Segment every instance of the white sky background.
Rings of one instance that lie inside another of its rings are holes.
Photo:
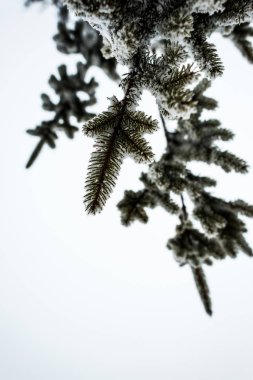
[[[118,184],[103,213],[95,217],[86,216],[82,202],[84,178],[88,160],[92,147],[92,140],[84,137],[80,131],[72,141],[61,135],[55,150],[45,149],[29,172],[23,167],[37,140],[24,133],[26,129],[31,128],[51,115],[41,110],[40,92],[49,92],[47,81],[50,74],[55,73],[58,65],[64,62],[73,67],[77,57],[63,55],[57,52],[51,38],[56,29],[56,16],[53,7],[42,12],[39,5],[26,10],[22,6],[22,1],[0,0],[0,32],[1,48],[0,73],[1,135],[0,144],[1,156],[0,165],[1,169],[0,206],[1,213],[0,268],[0,380],[184,380],[253,380],[252,352],[253,348],[253,260],[242,254],[235,260],[228,259],[206,269],[213,300],[214,315],[211,319],[203,311],[189,268],[179,268],[172,255],[165,247],[169,237],[173,236],[177,219],[158,209],[149,211],[150,221],[146,226],[136,222],[129,229],[120,225],[120,215],[115,205],[122,197],[124,189],[141,189],[138,178],[143,167],[127,159],[123,167]],[[236,134],[235,140],[225,145],[253,165],[252,149],[253,125],[253,69],[229,41],[216,36],[215,40],[226,67],[224,77],[216,80],[209,93],[215,96],[220,106],[217,112],[209,116],[220,118],[224,127],[231,128]],[[224,174],[221,170],[199,165],[196,170],[203,174],[214,174],[220,184],[214,194],[231,199],[241,198],[253,203],[252,186],[253,170],[247,175]],[[115,85],[98,71],[93,71],[101,80],[98,109],[105,110],[107,105],[106,97],[119,92]],[[158,157],[162,153],[165,143],[161,129],[153,136],[148,137]],[[142,106],[156,117],[157,113],[152,96],[146,96]],[[249,221],[248,241],[253,245],[253,221]]]

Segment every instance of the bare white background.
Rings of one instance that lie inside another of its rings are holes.
[[[173,236],[177,220],[159,209],[151,211],[149,225],[136,223],[128,229],[120,225],[116,203],[121,199],[124,189],[141,189],[137,176],[143,168],[126,159],[116,189],[102,214],[96,217],[86,216],[82,202],[84,179],[92,142],[79,132],[73,141],[60,136],[56,150],[45,149],[29,172],[24,167],[36,139],[25,134],[25,130],[34,126],[49,115],[41,110],[39,93],[48,91],[47,80],[49,75],[56,72],[57,65],[67,62],[73,70],[75,57],[64,56],[57,52],[51,37],[55,31],[56,15],[52,8],[42,11],[40,5],[23,10],[22,1],[0,0],[0,34],[1,48],[0,71],[1,170],[0,203],[1,222],[0,257],[0,380],[186,380],[253,380],[252,350],[253,346],[253,261],[242,254],[235,260],[228,259],[206,269],[214,305],[214,316],[210,319],[204,312],[193,283],[189,268],[179,268],[165,245],[169,237]],[[229,41],[218,36],[214,38],[226,67],[224,77],[216,80],[209,94],[216,96],[220,106],[215,116],[220,118],[224,126],[232,129],[236,134],[235,140],[226,146],[252,164],[253,112],[253,67],[247,63]],[[214,174],[220,183],[215,193],[228,199],[242,198],[253,203],[252,170],[246,175],[225,175],[221,170],[199,165],[197,169],[203,174]],[[115,85],[101,74],[99,70],[93,70],[100,82],[98,110],[106,110],[107,104],[106,97],[119,92]],[[161,130],[149,138],[158,158],[165,144]],[[156,118],[157,114],[154,100],[146,94],[142,106]],[[253,245],[253,223],[249,221],[249,240]]]

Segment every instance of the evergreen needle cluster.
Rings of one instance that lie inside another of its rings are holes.
[[[249,62],[253,64],[252,29],[253,4],[252,0],[73,0],[50,0],[59,10],[58,33],[54,37],[58,50],[65,54],[81,54],[85,61],[77,63],[77,73],[69,76],[65,65],[59,68],[60,80],[53,75],[48,82],[59,97],[59,102],[55,104],[47,95],[42,94],[43,108],[54,113],[54,118],[27,132],[41,138],[26,166],[31,166],[45,143],[54,148],[58,130],[63,130],[71,138],[78,127],[70,124],[70,117],[74,116],[78,122],[85,122],[83,129],[84,134],[95,139],[94,149],[89,162],[85,187],[84,202],[88,213],[94,214],[101,211],[114,188],[124,157],[131,156],[137,162],[149,162],[148,171],[140,176],[144,188],[136,192],[127,189],[123,198],[118,204],[121,214],[122,223],[127,226],[136,220],[147,223],[148,219],[147,209],[159,206],[178,217],[175,237],[170,237],[167,245],[180,265],[189,265],[201,299],[207,313],[212,314],[211,298],[204,270],[204,264],[211,265],[213,260],[236,256],[240,250],[252,257],[252,250],[245,239],[246,225],[241,216],[253,217],[253,207],[242,200],[229,201],[213,196],[211,190],[216,184],[215,179],[193,173],[189,168],[189,162],[196,161],[216,165],[226,172],[246,173],[248,169],[247,163],[232,153],[219,148],[217,140],[228,141],[233,138],[233,133],[220,125],[217,119],[203,119],[203,110],[215,110],[217,102],[204,93],[215,78],[222,75],[224,68],[215,45],[209,41],[214,31],[231,40]],[[113,80],[118,82],[123,91],[122,99],[112,97],[110,107],[96,117],[85,109],[96,102],[95,91],[97,84],[94,78],[88,84],[85,80],[86,71],[93,65],[97,65]],[[156,160],[150,146],[142,136],[146,133],[154,133],[159,123],[137,109],[144,88],[149,90],[156,99],[167,144],[166,150],[160,159]],[[128,68],[127,74],[121,79],[116,71],[116,61]],[[177,127],[172,133],[167,130],[167,122],[173,119],[177,119]],[[79,18],[71,26],[68,9],[73,10]],[[78,95],[81,91],[88,95],[88,101],[81,101]],[[46,0],[28,0],[27,3],[42,2]],[[192,202],[191,214],[187,203]]]
[[[142,136],[145,133],[151,133],[158,128],[157,123],[140,111],[134,111],[129,106],[127,94],[123,101],[119,101],[115,98],[112,99],[112,104],[108,111],[92,119],[84,128],[84,133],[88,136],[97,138],[95,145],[96,149],[92,154],[90,160],[85,188],[86,188],[85,200],[87,213],[95,213],[101,210],[115,185],[124,156],[127,154],[133,157],[136,162],[149,162],[153,159],[153,154],[150,147]]]

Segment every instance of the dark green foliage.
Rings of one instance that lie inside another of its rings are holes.
[[[214,259],[223,259],[228,256],[235,257],[240,250],[252,257],[253,253],[244,236],[247,231],[245,223],[241,220],[240,214],[253,218],[253,207],[240,199],[235,201],[229,202],[209,194],[207,188],[216,186],[216,181],[211,178],[194,174],[187,168],[187,164],[192,161],[202,161],[207,164],[213,163],[219,166],[225,171],[233,170],[242,173],[246,172],[247,166],[244,161],[228,152],[219,150],[214,143],[220,139],[227,141],[234,137],[232,132],[221,127],[219,121],[214,119],[204,120],[201,117],[203,110],[214,110],[217,106],[217,102],[203,94],[210,85],[210,81],[204,80],[193,89],[193,99],[196,104],[196,111],[187,120],[179,119],[177,128],[174,132],[170,132],[166,129],[165,120],[162,118],[167,144],[166,152],[159,161],[150,165],[148,173],[141,176],[141,180],[145,187],[134,195],[145,193],[151,199],[171,199],[170,193],[180,197],[181,209],[177,204],[174,209],[166,206],[163,202],[145,203],[142,207],[153,207],[159,204],[168,212],[178,214],[180,222],[176,229],[176,235],[169,239],[167,247],[173,251],[175,258],[181,266],[188,264],[191,268],[197,288],[206,311],[211,315],[211,302],[208,287],[203,269],[204,264],[210,265]],[[131,211],[131,203],[127,202],[127,192],[118,206],[123,215],[128,215]],[[188,213],[184,197],[185,193],[193,203],[192,214]],[[201,222],[201,231],[193,225],[194,218]],[[138,218],[132,218],[131,221]]]
[[[201,16],[195,15],[194,19],[193,30],[188,40],[193,44],[193,54],[196,61],[199,62],[200,68],[201,70],[205,71],[206,75],[212,78],[222,75],[224,68],[222,63],[217,53],[215,45],[207,41],[206,34],[202,29],[202,25],[199,19],[202,19],[202,14]]]
[[[138,162],[149,162],[153,158],[153,154],[149,146],[142,136],[145,133],[151,133],[157,129],[157,123],[140,111],[132,111],[129,107],[127,96],[120,102],[115,97],[108,111],[92,119],[84,128],[84,133],[88,136],[95,137],[96,141],[95,145],[96,149],[92,154],[90,159],[85,187],[86,191],[84,199],[88,213],[95,213],[101,211],[104,205],[115,185],[123,159],[126,154],[131,156]]]
[[[33,164],[45,142],[52,148],[55,148],[55,141],[58,131],[64,131],[68,138],[73,138],[75,133],[79,129],[70,123],[71,116],[74,116],[78,122],[90,119],[90,118],[95,115],[86,110],[86,107],[96,104],[95,91],[97,84],[93,77],[89,82],[85,83],[85,77],[89,66],[79,62],[77,65],[77,73],[73,75],[68,75],[65,64],[58,68],[59,74],[59,80],[53,74],[49,80],[49,85],[53,88],[60,100],[55,104],[46,93],[41,95],[44,109],[54,114],[53,119],[44,122],[33,130],[26,131],[31,135],[40,137],[39,142],[28,161],[26,167],[28,168]],[[85,93],[89,99],[86,100],[81,100],[78,94],[80,93]]]
[[[164,43],[162,56],[158,58],[154,55],[150,56],[147,54],[141,56],[139,73],[135,77],[136,82],[141,88],[144,87],[148,89],[159,99],[160,111],[166,116],[170,118],[176,118],[178,113],[182,114],[189,112],[189,109],[195,104],[192,100],[192,93],[188,87],[190,84],[197,80],[199,73],[193,66],[193,64],[182,64],[187,57],[187,53],[179,44],[171,43]]]

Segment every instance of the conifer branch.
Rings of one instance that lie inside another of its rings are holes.
[[[31,167],[41,152],[43,147],[47,144],[50,148],[55,148],[55,141],[58,136],[58,132],[64,131],[67,137],[72,139],[79,129],[77,125],[72,125],[70,118],[74,116],[77,122],[88,120],[95,115],[86,109],[95,104],[96,100],[95,93],[97,84],[94,78],[86,82],[85,78],[89,68],[95,65],[99,67],[112,79],[118,81],[119,77],[116,71],[116,62],[114,58],[105,59],[101,53],[102,43],[102,38],[88,23],[81,20],[76,21],[72,27],[67,7],[63,5],[61,0],[50,0],[49,2],[57,8],[58,12],[58,32],[53,38],[59,51],[65,54],[75,54],[79,53],[83,56],[85,63],[77,62],[77,72],[73,75],[68,75],[66,66],[62,65],[58,67],[59,79],[52,74],[49,79],[49,85],[55,92],[59,99],[57,103],[54,103],[47,94],[42,94],[42,108],[54,115],[50,120],[44,121],[34,129],[26,130],[30,135],[39,137],[40,139],[29,159],[25,168]],[[24,4],[27,6],[37,2],[48,4],[43,0],[29,0]],[[81,100],[83,93],[87,98],[87,100]]]
[[[253,251],[245,239],[246,225],[241,216],[253,217],[253,207],[243,200],[227,201],[211,194],[210,189],[217,184],[213,178],[193,173],[188,164],[194,161],[217,165],[225,172],[247,173],[247,163],[229,151],[221,150],[215,142],[231,140],[234,136],[230,130],[222,127],[218,119],[203,119],[202,112],[216,110],[217,101],[205,94],[211,83],[208,79],[222,75],[224,68],[215,45],[208,40],[215,31],[231,39],[249,61],[253,63],[253,51],[250,39],[252,35],[253,0],[169,0],[126,1],[110,0],[64,0],[81,18],[72,25],[68,23],[68,9],[58,0],[49,0],[59,11],[58,31],[54,38],[58,50],[65,54],[80,54],[85,61],[77,64],[77,74],[70,76],[63,64],[59,69],[59,80],[54,76],[50,77],[49,83],[59,97],[59,103],[53,102],[48,95],[42,93],[43,109],[55,114],[51,120],[44,121],[28,134],[39,137],[39,141],[26,166],[31,166],[45,145],[54,149],[59,130],[64,130],[67,136],[72,138],[78,128],[70,123],[70,117],[74,116],[78,122],[87,122],[83,130],[86,135],[95,139],[94,150],[89,161],[84,200],[87,212],[94,214],[102,209],[114,188],[124,159],[128,154],[138,162],[149,162],[147,173],[142,173],[140,179],[144,188],[136,192],[129,190],[125,192],[123,200],[118,203],[122,224],[129,225],[136,220],[147,223],[148,219],[147,208],[162,207],[166,211],[179,217],[180,222],[176,228],[175,236],[170,238],[167,245],[180,265],[189,265],[206,312],[211,315],[212,311],[210,295],[203,267],[226,257],[236,257],[240,250],[249,256],[253,256]],[[95,80],[85,81],[86,71],[92,66],[98,66],[114,81],[119,82],[119,77],[116,71],[116,61],[128,67],[128,73],[119,83],[124,93],[123,99],[111,98],[111,104],[107,111],[95,117],[86,108],[95,103]],[[157,101],[167,144],[164,154],[156,162],[149,145],[142,135],[157,130],[157,122],[136,109],[143,89],[148,89]],[[173,131],[166,129],[167,119],[178,119],[177,126]],[[79,97],[80,90],[88,95],[88,101],[82,101]],[[185,199],[193,204],[186,209]],[[26,0],[28,4],[44,0]],[[194,219],[200,223],[197,229],[194,225]]]
[[[204,264],[211,265],[214,259],[223,259],[228,256],[236,257],[238,252],[242,251],[251,257],[253,252],[243,236],[246,231],[245,223],[239,218],[239,214],[253,217],[253,207],[242,200],[227,202],[219,198],[213,197],[205,188],[216,186],[216,181],[206,176],[195,175],[187,167],[188,161],[199,160],[209,163],[210,161],[220,166],[226,171],[233,169],[243,173],[247,167],[244,161],[228,152],[219,151],[215,144],[217,140],[229,141],[233,137],[233,133],[227,129],[221,127],[220,123],[217,119],[203,120],[201,116],[203,111],[216,108],[217,102],[203,94],[210,85],[210,81],[204,80],[193,89],[193,100],[196,104],[197,112],[191,115],[187,120],[179,119],[177,129],[171,133],[167,129],[164,116],[160,113],[163,128],[167,144],[165,153],[160,160],[151,164],[147,174],[142,174],[140,179],[144,185],[144,192],[146,189],[155,201],[155,206],[160,205],[168,212],[177,214],[181,220],[176,229],[176,235],[168,241],[167,247],[173,251],[175,258],[181,266],[188,264],[191,268],[200,297],[207,313],[211,315],[212,311],[210,294],[203,268]],[[162,201],[166,199],[171,203],[171,192],[180,197],[181,208],[175,204],[175,209]],[[118,205],[123,217],[125,210],[131,211],[126,196]],[[191,214],[187,211],[184,196],[186,192],[193,205],[193,210]],[[191,220],[198,219],[201,223],[202,231],[195,229]],[[124,210],[120,205],[126,206]],[[142,206],[151,207],[146,204]]]
[[[222,75],[224,70],[224,67],[218,55],[214,44],[207,42],[204,37],[198,35],[197,39],[193,34],[192,36],[194,43],[194,53],[196,61],[199,63],[201,70],[205,71],[206,75],[211,78],[215,78]]]
[[[153,158],[152,150],[142,136],[143,133],[151,133],[157,129],[157,123],[140,111],[132,111],[133,96],[133,76],[129,76],[129,80],[123,100],[119,101],[114,97],[108,111],[88,122],[83,130],[86,135],[91,136],[95,136],[96,142],[95,146],[96,150],[92,154],[89,164],[85,188],[86,192],[84,198],[84,202],[86,206],[86,212],[94,214],[102,210],[116,183],[124,156],[127,154],[134,158],[135,162],[150,162]]]
[[[79,128],[70,122],[70,119],[73,115],[78,121],[87,120],[95,115],[86,110],[88,107],[96,103],[95,90],[98,84],[96,82],[93,77],[89,82],[84,81],[89,66],[82,64],[80,61],[77,65],[77,72],[73,75],[68,75],[66,66],[64,65],[59,66],[58,70],[59,74],[59,79],[53,75],[49,78],[49,84],[58,96],[59,98],[58,102],[54,103],[46,93],[41,95],[43,106],[45,110],[54,114],[51,120],[44,121],[34,129],[27,130],[27,133],[41,138],[31,155],[26,166],[27,169],[33,164],[46,142],[51,148],[55,148],[55,141],[58,137],[57,133],[60,131],[64,131],[68,138],[73,138],[75,133]],[[88,98],[87,100],[80,100],[80,94],[82,92],[86,94]]]

